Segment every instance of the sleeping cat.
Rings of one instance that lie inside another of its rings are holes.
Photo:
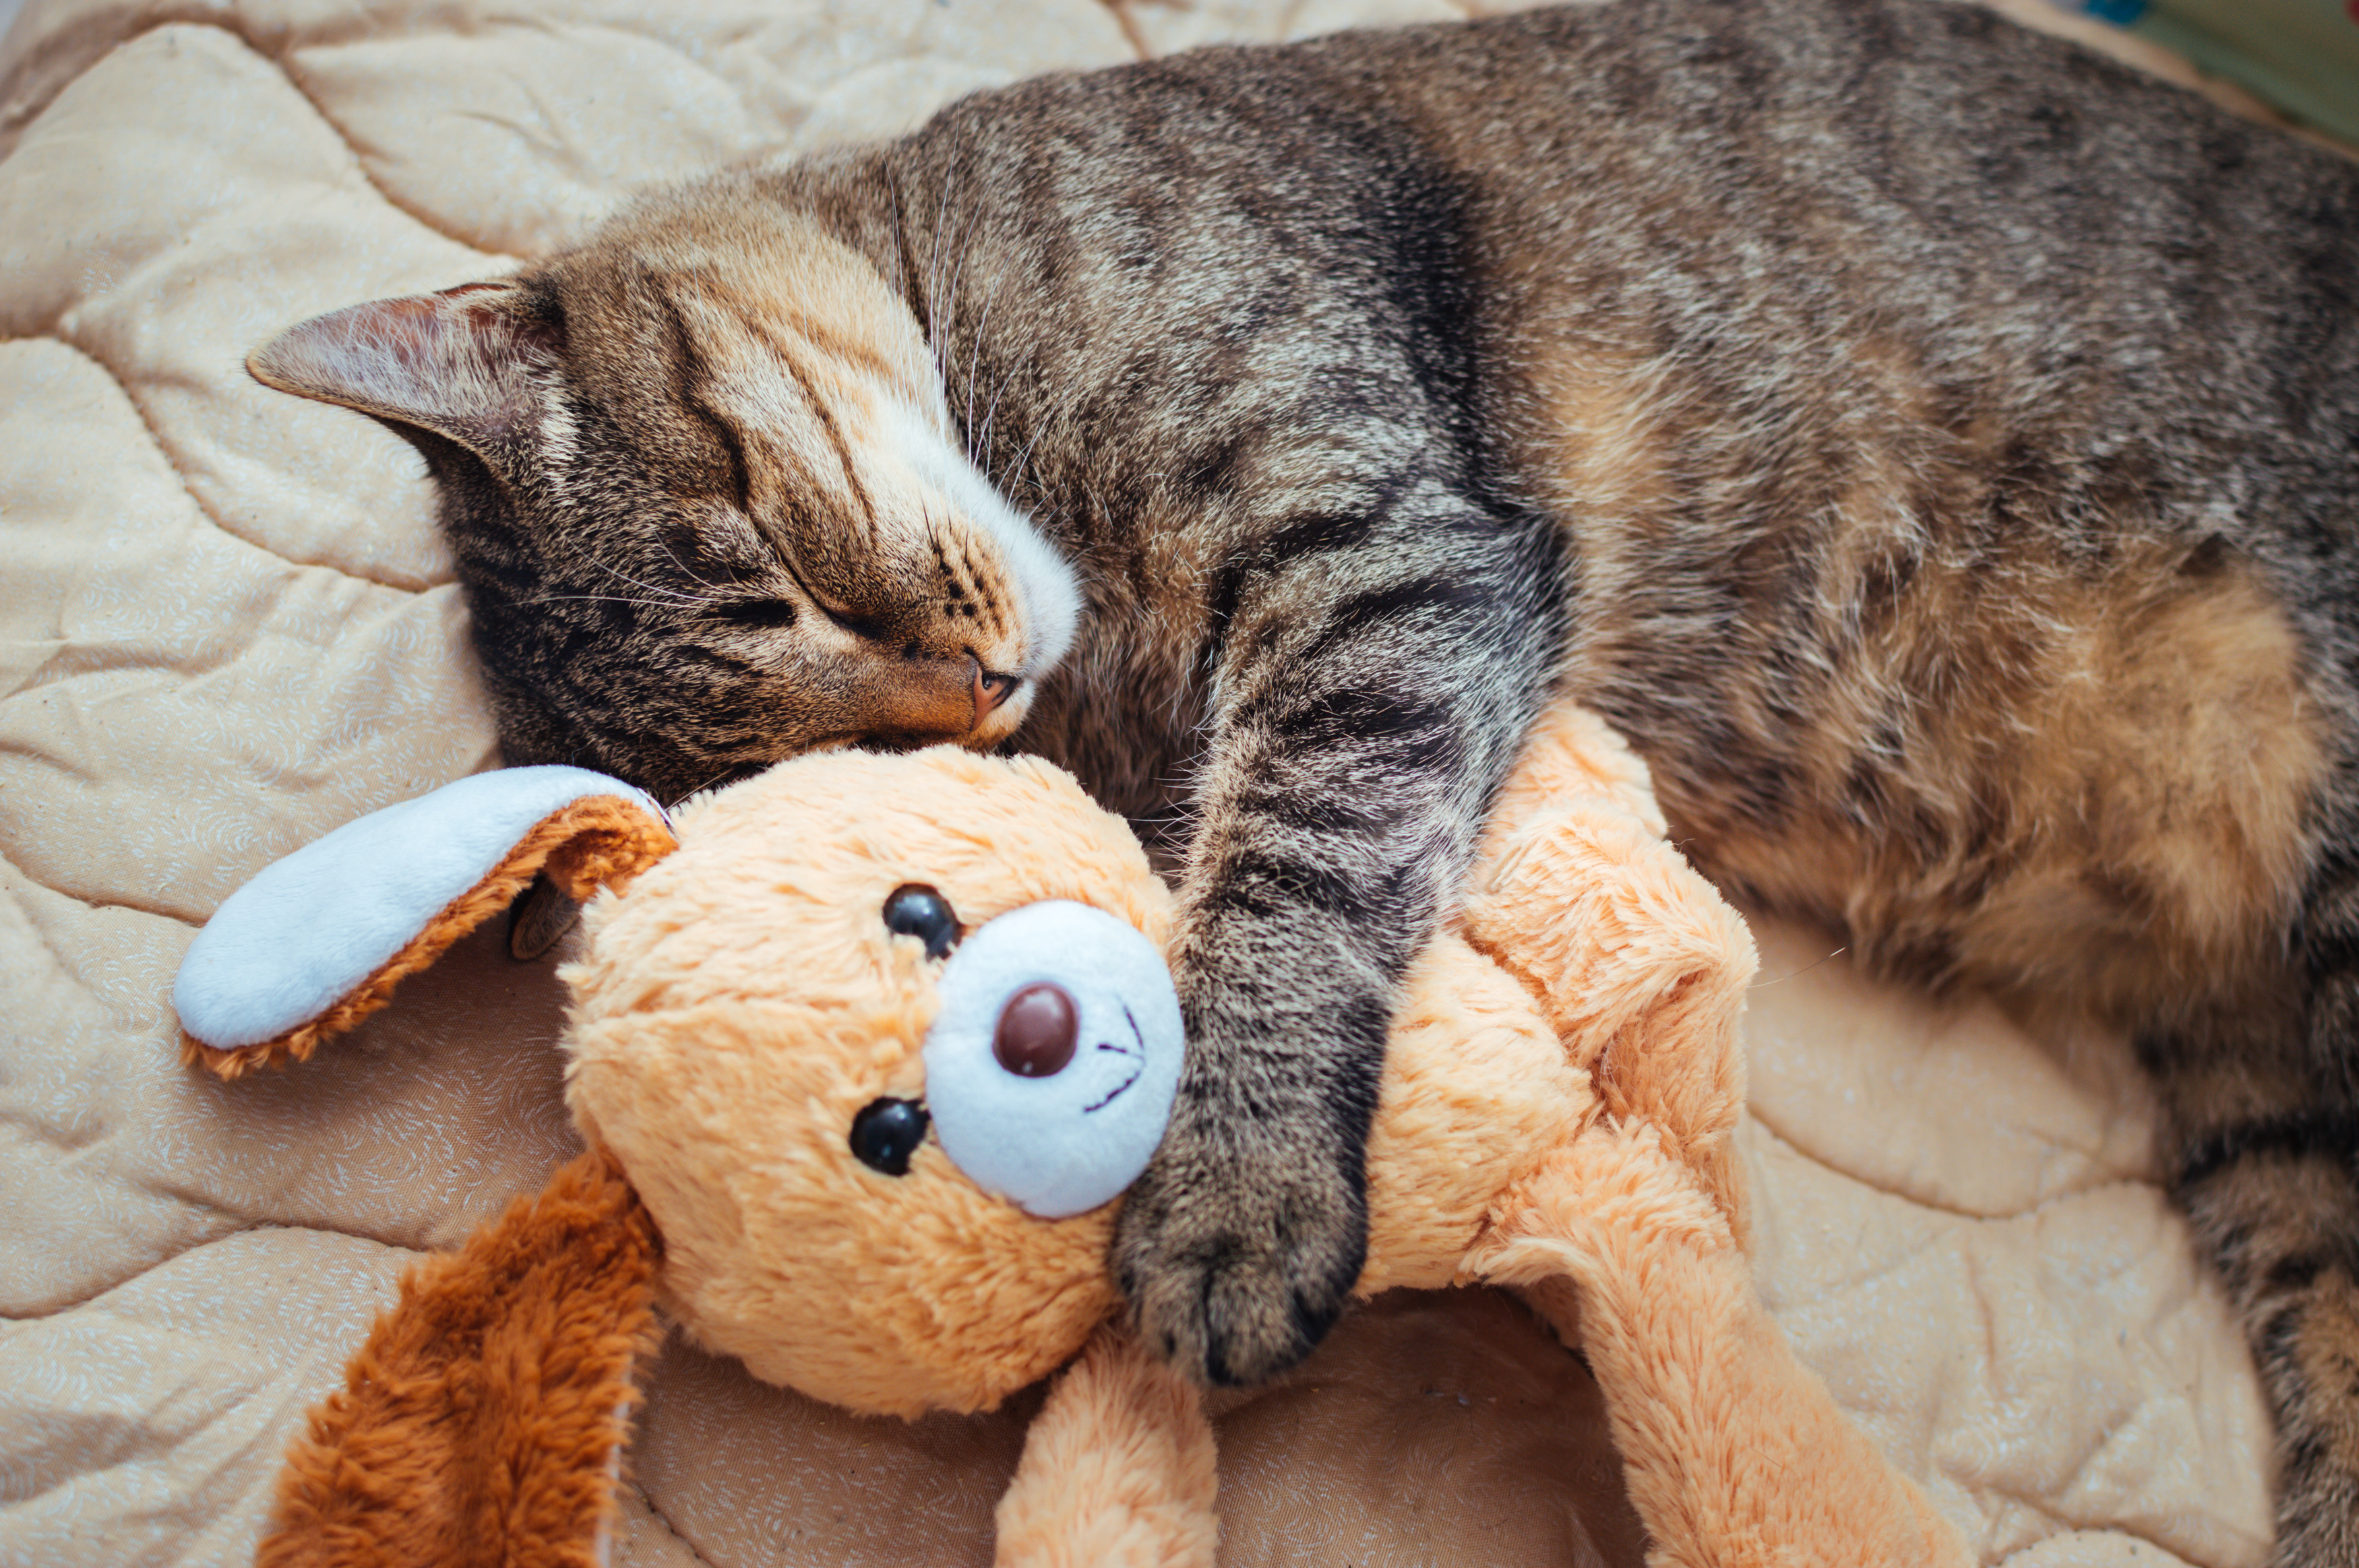
[[[1012,745],[1051,755],[1159,840],[1183,901],[1175,963],[1193,1046],[1172,1131],[1122,1215],[1116,1265],[1149,1342],[1212,1381],[1256,1379],[1299,1357],[1333,1320],[1362,1262],[1362,1150],[1395,981],[1432,925],[1528,719],[1558,689],[1603,710],[1649,760],[1675,837],[1706,871],[1758,904],[1838,925],[1882,968],[2084,1008],[2131,1029],[2160,1093],[2171,1182],[2245,1321],[2281,1430],[2280,1561],[2359,1562],[2359,170],[1974,8],[1908,0],[1632,1],[1048,78],[959,102],[905,141],[736,170],[646,198],[580,244],[510,279],[345,310],[292,330],[254,362],[266,382],[394,421],[435,471],[509,762],[579,761],[674,797],[835,740]]]

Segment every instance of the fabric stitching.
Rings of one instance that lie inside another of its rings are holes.
[[[82,358],[107,375],[133,410],[158,457],[170,470],[197,512],[223,535],[297,569],[322,569],[386,590],[415,596],[446,586],[436,582],[415,588],[390,582],[330,562],[299,560],[228,526],[194,488],[188,470],[177,456],[131,382],[94,351],[73,341],[61,328],[27,337],[0,338],[0,348],[20,343],[54,342]]]
[[[12,857],[5,862],[9,871],[34,887],[90,910],[118,909],[139,914],[166,920],[192,930],[203,924],[166,911],[127,900],[91,899],[71,892],[55,885],[32,873]],[[22,750],[12,743],[0,741],[0,754],[13,754]]]
[[[672,1540],[678,1542],[694,1563],[709,1565],[710,1560],[704,1556],[673,1521],[636,1476],[625,1475],[627,1483],[637,1495],[648,1512]],[[632,1430],[634,1444],[637,1435],[637,1423],[635,1418]]]
[[[21,125],[6,155],[12,157],[21,136],[44,116],[66,91],[122,50],[157,32],[174,27],[203,27],[221,32],[275,70],[335,137],[353,159],[363,180],[386,205],[440,238],[481,254],[495,265],[507,258],[501,253],[477,244],[420,213],[386,188],[372,170],[351,134],[299,78],[291,61],[263,46],[244,27],[223,16],[163,16],[123,37],[72,74],[60,80],[38,103],[25,105]],[[288,51],[290,55],[304,46],[297,45]]]
[[[1776,1119],[1749,1104],[1745,1111],[1780,1147],[1810,1164],[1843,1179],[1924,1210],[1978,1224],[2005,1224],[2037,1217],[2062,1203],[2103,1193],[2120,1190],[2160,1191],[2160,1184],[2144,1177],[2117,1177],[2056,1193],[2034,1202],[2027,1207],[1994,1214],[1975,1211],[1918,1196],[1858,1173],[1807,1148],[1780,1130]]]

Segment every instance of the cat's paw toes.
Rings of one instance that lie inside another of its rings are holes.
[[[1126,1197],[1114,1248],[1114,1264],[1141,1340],[1186,1374],[1212,1385],[1249,1385],[1285,1370],[1311,1350],[1342,1313],[1365,1258],[1365,1219],[1358,1173],[1316,1159],[1298,1162],[1193,1156],[1168,1146]]]

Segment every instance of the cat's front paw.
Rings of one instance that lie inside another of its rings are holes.
[[[1176,1123],[1152,1164],[1129,1191],[1118,1226],[1113,1259],[1140,1339],[1185,1374],[1212,1385],[1248,1385],[1287,1369],[1312,1349],[1342,1313],[1364,1260],[1366,1235],[1363,1170],[1355,1151],[1321,1147],[1313,1133],[1289,1139],[1263,1125],[1240,1137],[1234,1129],[1203,1133]]]

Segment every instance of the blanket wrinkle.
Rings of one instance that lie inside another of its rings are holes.
[[[163,1028],[166,1021],[160,1010],[151,1005],[134,1017],[119,998],[111,998],[75,968],[51,923],[34,917],[22,895],[29,891],[71,906],[73,914],[85,915],[113,908],[147,919],[147,912],[89,902],[50,888],[27,875],[12,860],[0,855],[0,951],[21,950],[21,943],[28,938],[49,961],[45,973],[27,973],[21,957],[12,981],[20,1003],[53,1006],[57,998],[32,994],[44,983],[71,990],[104,1011],[110,1026],[133,1029]],[[14,1088],[32,1080],[38,1068],[34,1064],[14,1063],[0,1078],[0,1089]]]
[[[1766,1300],[1853,1418],[1867,1427],[1991,1557],[2065,1524],[2137,1529],[2193,1563],[2256,1563],[2266,1552],[2268,1519],[2264,1485],[2267,1420],[2223,1299],[2195,1265],[2182,1223],[2154,1187],[2139,1184],[2061,1199],[2036,1217],[1954,1218],[1827,1173],[1756,1129],[1746,1135],[1746,1163],[1765,1197],[1758,1254]],[[2251,1469],[2225,1476],[2193,1456],[2223,1443],[2256,1454]],[[2073,1315],[2075,1301],[2108,1303],[2102,1339]],[[1843,1215],[1839,1241],[1795,1217]],[[1863,1342],[1854,1324],[1885,1323],[1877,1343]],[[1815,1281],[1807,1293],[1789,1287],[1797,1276]],[[2037,1499],[2029,1515],[2007,1498]]]
[[[422,198],[400,190],[383,170],[405,159],[402,147],[363,135],[331,107],[332,58],[354,49],[379,51],[387,47],[429,42],[439,35],[474,42],[510,18],[495,18],[492,27],[423,27],[389,40],[303,39],[278,55],[265,54],[349,151],[362,178],[389,205],[440,236],[482,253],[485,276],[514,269],[514,239],[469,231],[449,217],[437,215]],[[611,159],[598,149],[582,148],[564,127],[565,115],[549,105],[536,83],[523,79],[514,83],[530,103],[538,126],[497,111],[464,108],[443,112],[452,120],[473,121],[507,130],[549,164],[595,171]],[[609,25],[569,30],[575,34],[607,33],[645,43],[692,66],[701,66],[693,54],[643,28]],[[743,94],[730,83],[704,70],[710,88],[680,94],[708,114],[717,99],[737,103],[743,117]],[[749,141],[717,149],[713,163],[762,150]],[[560,37],[560,29],[543,19],[526,25],[533,32]],[[542,248],[555,235],[540,234]]]
[[[0,350],[30,347],[63,350],[74,362],[100,372],[144,431],[149,451],[170,476],[199,518],[226,541],[250,548],[295,571],[317,570],[410,598],[453,587],[449,581],[397,582],[333,562],[298,560],[268,544],[233,529],[199,491],[184,460],[178,457],[147,405],[124,374],[97,351],[74,341],[61,329],[0,339]],[[182,643],[174,645],[169,654],[175,675],[199,677],[234,661],[240,650],[216,644]],[[6,695],[12,698],[49,683],[42,677],[49,666],[47,661],[31,676],[20,679]],[[85,637],[72,640],[72,650],[86,660],[70,673],[114,667],[88,658],[91,642]],[[242,607],[258,619],[268,614],[271,604]],[[160,648],[156,655],[159,665],[166,655]],[[273,590],[282,594],[288,589],[283,582]]]
[[[128,895],[111,898],[79,894],[49,882],[10,860],[5,862],[7,871],[30,884],[91,910],[113,909],[168,921],[193,930],[203,925],[203,914],[182,914],[145,903]],[[29,753],[16,746],[0,740],[0,755],[26,756]],[[72,773],[72,768],[58,764],[55,759],[43,755],[35,755],[33,761],[59,766],[60,772]]]
[[[370,189],[391,209],[441,238],[484,254],[484,276],[514,270],[520,264],[519,259],[503,254],[498,247],[477,244],[387,186],[375,171],[349,129],[339,123],[318,94],[310,89],[288,59],[255,52],[273,65],[352,156],[355,170]],[[252,49],[252,41],[224,27]]]
[[[616,1490],[617,1505],[614,1528],[612,1562],[620,1568],[654,1568],[653,1559],[659,1553],[665,1562],[690,1568],[713,1568],[637,1483],[625,1458],[625,1469]],[[651,1531],[661,1533],[650,1540]]]
[[[2035,1035],[1988,1000],[1962,997],[1898,1005],[1899,993],[1865,985],[1853,963],[1819,968],[1808,979],[1750,999],[1747,1026],[1753,1115],[1823,1162],[1865,1183],[1930,1205],[1994,1217],[2024,1212],[2046,1197],[2125,1180],[2155,1181],[2151,1096],[2123,1039],[2074,1027]],[[1824,939],[1769,924],[1758,927],[1768,962],[1787,968],[1823,950]],[[1832,1102],[1857,1110],[1884,1105],[1905,1113],[1896,1118],[1823,1114]],[[1980,1120],[1912,1112],[1917,1107],[1973,1106]]]
[[[234,529],[198,490],[181,456],[176,452],[136,389],[104,357],[87,345],[74,341],[62,322],[49,331],[0,340],[0,347],[37,341],[59,344],[101,371],[113,382],[138,418],[161,460],[172,470],[190,502],[207,522],[227,537],[271,555],[291,566],[332,571],[392,591],[414,595],[443,585],[435,583],[407,584],[385,580],[354,569],[327,562],[297,561]]]
[[[58,1154],[70,1154],[95,1141],[104,1135],[104,1128],[83,1126],[59,1131],[31,1111],[0,1107],[0,1129],[14,1128],[27,1135],[28,1141],[40,1142]]]
[[[396,1274],[429,1250],[387,1240],[356,1230],[318,1222],[288,1223],[237,1215],[198,1199],[183,1198],[191,1208],[235,1222],[230,1227],[191,1242],[169,1255],[77,1292],[55,1299],[55,1304],[47,1304],[38,1317],[55,1317],[74,1311],[102,1310],[107,1298],[163,1269],[236,1239],[280,1232],[335,1238],[360,1243],[392,1256]],[[38,1321],[33,1317],[15,1319],[0,1316],[0,1331],[11,1323]],[[273,1451],[266,1466],[275,1474],[277,1454]],[[0,1486],[0,1499],[14,1495]]]
[[[215,527],[232,537],[236,537],[195,492],[136,392],[117,371],[94,351],[71,341],[60,328],[53,327],[46,331],[0,338],[0,349],[37,343],[60,346],[105,374],[140,421],[158,459],[173,470],[193,506]],[[19,692],[29,688],[29,683],[14,688]]]
[[[130,671],[151,672],[177,685],[198,685],[234,663],[241,650],[216,643],[192,648],[185,657],[170,657],[165,651],[129,636],[110,640],[85,636],[54,639],[60,646],[8,695],[19,697],[49,687],[64,685],[84,676]],[[0,753],[20,755],[74,776],[83,783],[98,783],[97,776],[64,756],[0,739]],[[323,568],[340,577],[352,575]]]
[[[289,85],[304,92],[287,70],[285,57],[302,46],[284,38],[275,45],[260,37],[245,7],[226,8],[218,4],[114,7],[118,12],[145,8],[154,13],[116,32],[106,29],[104,14],[84,16],[87,26],[70,33],[65,40],[34,36],[41,19],[38,0],[24,10],[3,43],[14,47],[14,59],[0,60],[0,160],[10,155],[23,134],[76,79],[103,63],[108,57],[166,29],[194,27],[212,27],[225,33],[290,77]],[[342,40],[330,37],[307,41],[331,46]],[[334,129],[332,119],[314,102],[313,108]],[[338,135],[351,149],[351,139],[339,130]],[[399,205],[379,189],[390,205]]]
[[[2022,1206],[1991,1209],[1909,1194],[1909,1201],[1923,1208],[1966,1221],[2001,1220],[2036,1217],[2046,1209],[2076,1197],[2114,1190],[2127,1191],[2152,1186],[2152,1180],[2125,1176],[2098,1181],[2090,1185],[2030,1196]],[[1872,1174],[1847,1168],[1838,1158],[1815,1152],[1781,1126],[1777,1113],[1756,1105],[1748,1105],[1745,1116],[1795,1157],[1866,1186],[1878,1184]]]
[[[2192,1568],[2186,1561],[2165,1549],[2147,1543],[2091,1532],[2075,1531],[2044,1540],[2000,1560],[2004,1568]]]
[[[323,1217],[293,1222],[271,1217],[268,1212],[232,1206],[213,1201],[198,1189],[145,1175],[133,1175],[127,1184],[154,1195],[184,1205],[193,1216],[217,1217],[229,1227],[198,1246],[210,1246],[233,1236],[251,1231],[286,1229],[326,1236],[336,1236],[386,1249],[414,1260],[429,1254],[432,1249],[417,1245],[418,1236],[406,1228],[390,1234],[357,1223],[339,1223]],[[130,1282],[142,1270],[85,1293],[78,1300],[90,1301],[122,1283]],[[483,1195],[487,1206],[505,1200],[509,1195],[503,1193]]]

